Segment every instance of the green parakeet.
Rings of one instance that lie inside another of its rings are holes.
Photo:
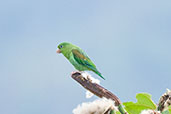
[[[98,75],[102,78],[104,79],[104,78],[101,74],[97,69],[93,62],[90,59],[84,51],[80,48],[70,43],[64,42],[60,44],[59,43],[57,53],[62,53],[70,62],[76,69],[80,71],[84,71],[87,70],[92,71]]]

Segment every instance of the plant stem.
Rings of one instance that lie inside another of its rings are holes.
[[[118,106],[118,110],[119,110],[121,114],[127,114],[127,113],[124,109],[121,104]]]

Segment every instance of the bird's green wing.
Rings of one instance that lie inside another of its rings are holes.
[[[72,52],[75,60],[80,64],[84,66],[85,66],[89,67],[87,66],[96,67],[85,53],[84,55],[84,52],[82,52],[77,49],[73,49]]]
[[[97,74],[104,79],[101,74],[97,69],[96,67],[86,54],[78,49],[73,49],[72,52],[73,55],[75,60],[80,64],[95,72]]]

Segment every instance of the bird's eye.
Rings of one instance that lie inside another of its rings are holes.
[[[62,46],[61,44],[60,48],[64,47]]]

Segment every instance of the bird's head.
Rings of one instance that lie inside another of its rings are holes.
[[[72,44],[67,42],[62,42],[64,43],[60,43],[58,46],[58,48],[56,52],[58,53],[62,53],[63,54],[68,51],[72,48]]]

